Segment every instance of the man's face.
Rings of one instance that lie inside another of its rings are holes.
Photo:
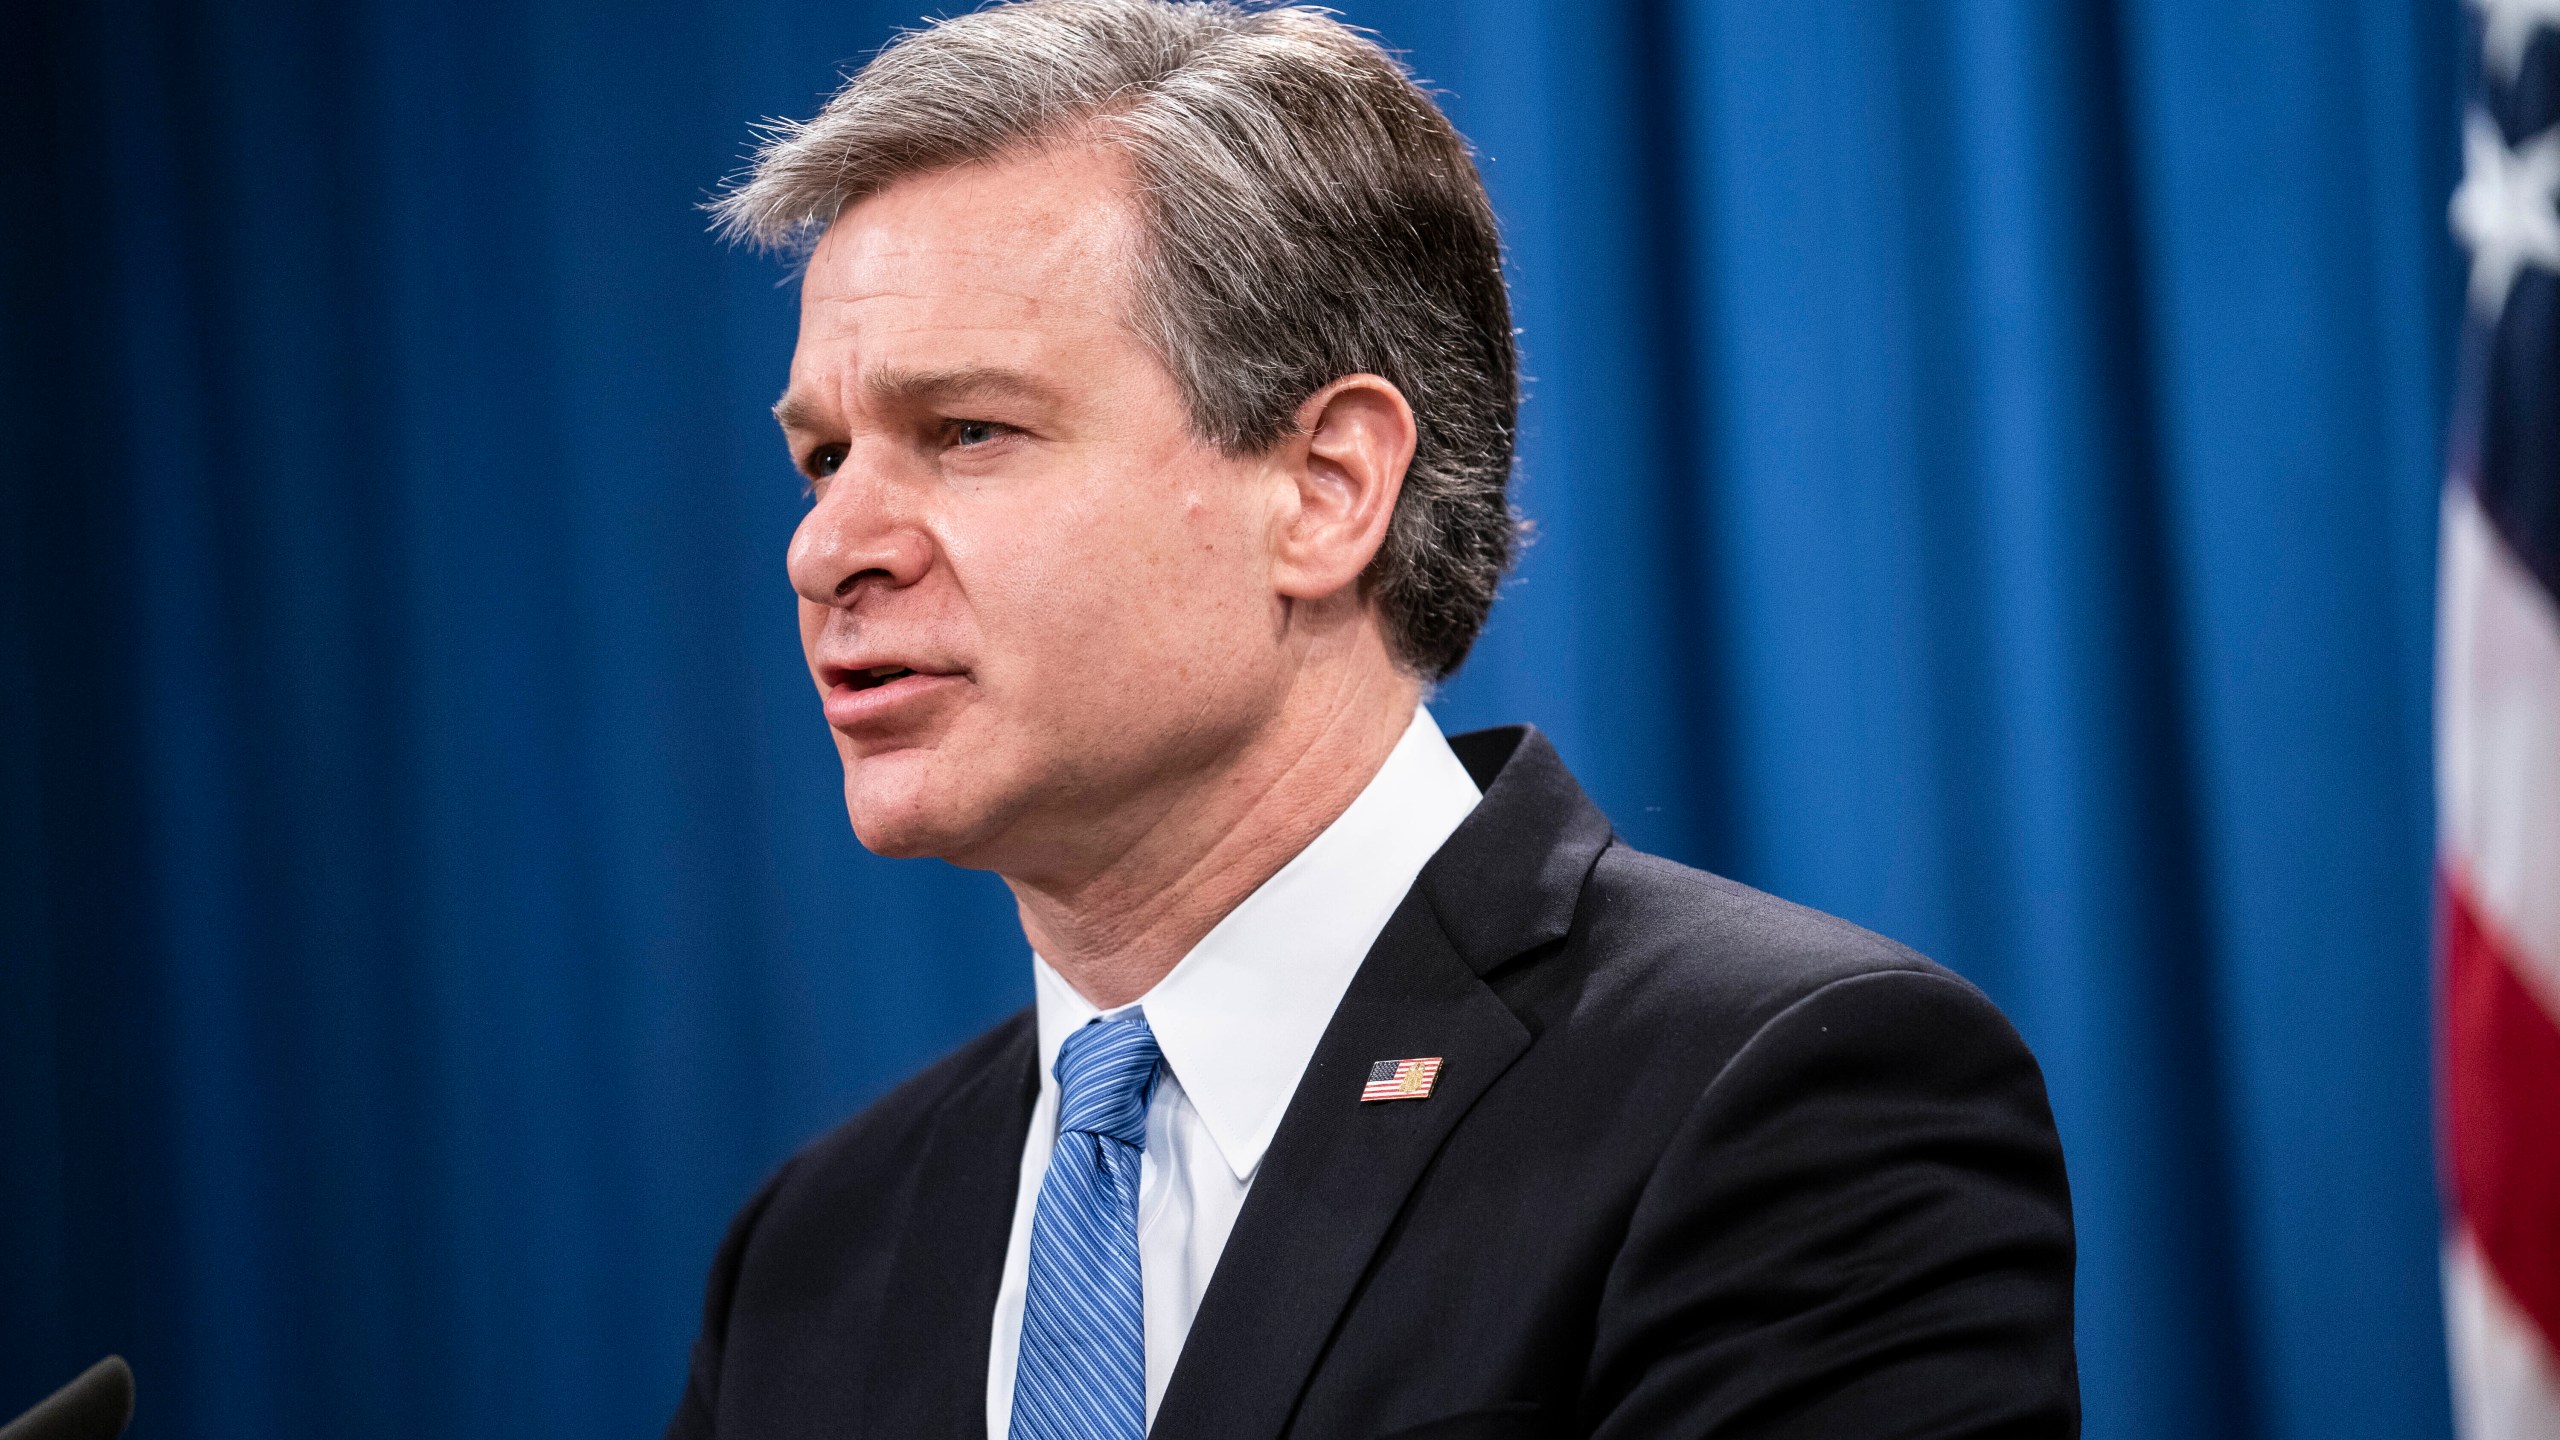
[[[1123,167],[1109,152],[1083,147],[908,179],[849,208],[826,233],[807,268],[789,390],[777,412],[815,497],[788,554],[805,652],[843,763],[848,811],[862,843],[883,855],[933,855],[1030,879],[1089,863],[1078,851],[1140,826],[1243,744],[1286,688],[1282,604],[1271,586],[1272,517],[1288,479],[1260,458],[1231,459],[1195,439],[1172,376],[1131,330],[1128,257],[1137,240]]]

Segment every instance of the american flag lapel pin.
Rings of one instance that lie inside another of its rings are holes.
[[[1362,1103],[1371,1102],[1428,1098],[1442,1064],[1442,1056],[1397,1060],[1381,1060],[1373,1063],[1361,1096]]]

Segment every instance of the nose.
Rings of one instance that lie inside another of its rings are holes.
[[[795,531],[787,555],[787,570],[794,590],[811,604],[834,608],[851,607],[867,589],[901,589],[918,581],[930,565],[931,544],[913,515],[903,514],[890,487],[854,472],[849,458],[844,469],[832,478]]]

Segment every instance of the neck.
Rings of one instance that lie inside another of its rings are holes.
[[[1373,778],[1412,720],[1420,689],[1411,678],[1383,667],[1333,684],[1304,689],[1233,756],[1156,812],[1155,820],[1104,864],[1069,881],[1037,882],[1007,874],[1030,945],[1096,1007],[1110,1009],[1142,997],[1232,910],[1338,818]]]

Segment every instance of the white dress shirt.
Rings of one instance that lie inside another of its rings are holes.
[[[1265,1151],[1331,1017],[1368,951],[1424,866],[1481,796],[1427,711],[1420,709],[1378,772],[1339,818],[1231,912],[1139,1001],[1163,1055],[1147,1118],[1139,1207],[1147,1419],[1151,1425],[1203,1295]],[[1027,1283],[1031,1229],[1056,1137],[1058,1088],[1052,1067],[1065,1036],[1102,1013],[1034,954],[1040,1089],[1021,1161],[1016,1206],[995,1308],[986,1400],[989,1436],[1008,1437]]]

